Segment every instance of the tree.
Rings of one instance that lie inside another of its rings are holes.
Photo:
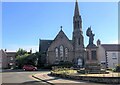
[[[25,53],[27,54],[22,55],[18,55],[16,58],[16,63],[18,67],[18,68],[22,68],[23,66],[23,65],[27,64],[28,60],[27,59],[29,56],[29,54]]]
[[[27,53],[27,51],[22,49],[23,48],[19,48],[19,49],[16,54],[16,56],[23,55]]]
[[[34,52],[32,55],[31,53],[27,59],[27,63],[31,65],[37,66],[38,64],[38,57]]]
[[[33,53],[28,53],[26,50],[20,49],[17,51],[17,55],[16,58],[17,56],[16,61],[18,67],[21,68],[24,66],[22,65],[33,65],[39,67],[40,65],[41,60],[40,62],[41,58],[41,54],[39,52]]]

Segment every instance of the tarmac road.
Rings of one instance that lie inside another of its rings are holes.
[[[16,71],[12,71],[10,72],[3,72],[2,75],[2,85],[20,85],[18,84],[22,85],[20,84],[25,85],[42,85],[46,84],[46,83],[32,77],[33,74],[45,72],[46,71],[20,71],[14,72]]]
[[[25,71],[21,70],[13,71],[15,70],[11,71],[7,70],[9,71],[3,71],[5,72],[1,73],[0,74],[2,74],[2,85],[67,85],[65,84],[70,85],[106,85],[104,84],[99,84],[93,83],[82,81],[77,81],[66,79],[59,78],[55,77],[53,77],[46,75],[51,71],[45,71],[41,70],[37,71]],[[40,79],[37,79],[31,76],[33,75],[34,75],[34,74],[39,76]],[[57,82],[59,83],[56,83]]]

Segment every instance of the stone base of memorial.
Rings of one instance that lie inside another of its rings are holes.
[[[101,67],[98,61],[97,50],[98,47],[94,44],[91,45],[90,43],[86,48],[87,56],[85,66],[85,71],[88,73],[100,73],[101,71]]]
[[[85,72],[89,74],[89,73],[92,74],[96,74],[99,73],[97,74],[101,73],[105,73],[105,71],[101,71],[101,66],[97,63],[90,63],[86,64],[85,68]]]

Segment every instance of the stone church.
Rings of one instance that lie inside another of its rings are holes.
[[[82,28],[82,20],[81,16],[79,12],[78,2],[76,0],[75,5],[75,7],[73,19],[73,29],[72,40],[69,40],[65,33],[63,31],[61,26],[61,29],[57,35],[54,39],[55,40],[41,40],[40,38],[39,43],[40,41],[39,46],[39,52],[43,53],[42,54],[42,60],[44,64],[48,64],[49,65],[54,64],[58,64],[62,61],[63,62],[67,61],[72,62],[76,65],[84,66],[85,57],[85,53],[84,40]]]

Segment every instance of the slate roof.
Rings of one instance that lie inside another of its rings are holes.
[[[0,56],[3,54],[7,55],[6,54],[6,52],[2,49],[0,51]]]
[[[44,40],[40,39],[39,44],[39,52],[43,52],[41,53],[46,52],[47,52],[47,51],[49,47],[52,43],[52,41],[53,43],[55,39],[65,36],[70,42],[72,45],[72,40],[69,40],[68,38],[62,30],[62,28],[57,35],[54,40]]]
[[[51,44],[53,40],[40,40],[39,45],[40,45],[39,48],[39,52],[46,52],[48,48]]]
[[[6,52],[7,56],[10,57],[12,56],[10,55],[15,56],[17,52]]]
[[[120,51],[120,44],[102,44],[102,45],[106,51]]]
[[[48,48],[51,44],[53,41],[54,40],[40,40],[39,45],[39,52],[46,52]],[[72,40],[69,40],[71,43],[72,45]]]

